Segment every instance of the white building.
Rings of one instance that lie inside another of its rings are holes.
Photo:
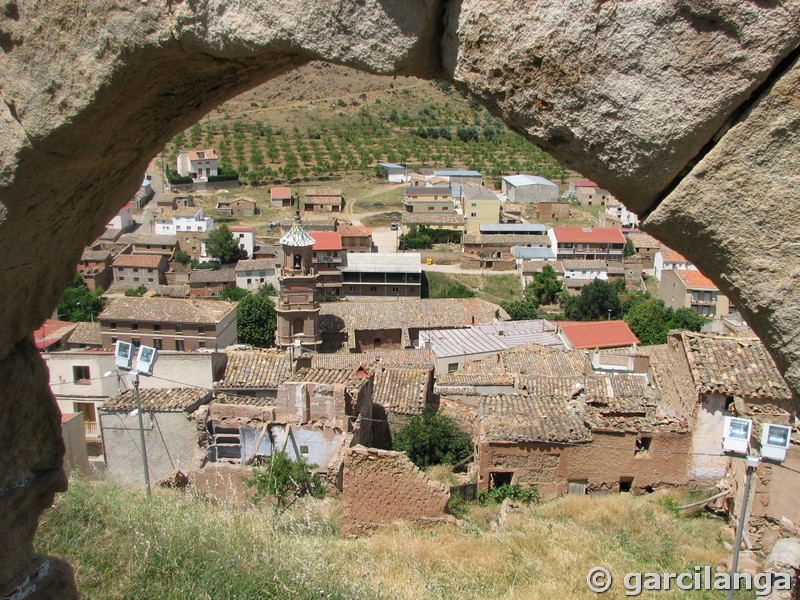
[[[663,247],[655,256],[654,261],[654,275],[659,282],[662,280],[662,275],[665,270],[685,270],[698,271],[697,267],[695,266],[678,252]]]
[[[127,231],[133,224],[133,220],[130,206],[125,206],[108,222],[107,227],[109,229],[117,229],[123,231]]]
[[[177,157],[177,168],[178,174],[184,177],[190,177],[196,182],[208,181],[208,177],[218,175],[218,158],[214,149],[206,149],[202,150],[184,150],[179,153]]]
[[[615,226],[611,223],[617,223],[624,228],[637,228],[639,225],[639,219],[637,214],[630,211],[616,198],[611,197],[606,201],[605,214],[609,220],[605,225],[601,224],[601,226]]]
[[[503,176],[501,186],[503,195],[511,202],[518,203],[557,202],[559,195],[559,189],[558,185],[540,176],[524,175]]]
[[[254,253],[255,241],[255,231],[253,228],[245,227],[229,227],[230,231],[232,232],[233,236],[240,248],[246,252],[248,258],[252,258]]]
[[[275,261],[271,258],[263,258],[259,259],[245,259],[238,262],[235,270],[237,287],[251,291],[256,291],[265,284],[270,283],[277,289],[279,287],[275,267]]]
[[[192,207],[184,207],[173,212],[172,214],[160,217],[155,219],[155,234],[168,235],[175,235],[182,231],[201,232],[209,231],[214,229],[214,222],[213,218],[204,216],[204,212],[202,208]]]

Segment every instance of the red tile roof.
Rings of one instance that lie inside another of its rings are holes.
[[[291,188],[287,187],[275,187],[270,190],[271,195],[271,199],[291,199],[292,195]]]
[[[356,237],[367,237],[371,236],[371,230],[365,227],[350,225],[337,225],[337,231],[341,236]]]
[[[577,180],[573,182],[573,186],[576,187],[598,187],[596,183],[590,180]]]
[[[113,266],[118,267],[154,268],[158,268],[162,261],[164,256],[160,254],[120,254],[113,260]]]
[[[664,262],[689,262],[685,257],[676,251],[670,250],[662,250],[662,256]]]
[[[554,227],[554,233],[558,243],[610,243],[625,244],[626,241],[621,231],[615,228]]]
[[[214,149],[202,149],[198,150],[194,149],[187,151],[190,160],[194,161],[199,160],[215,160],[218,158]]]
[[[229,227],[230,232],[231,231],[242,232],[250,232],[254,233],[254,228],[248,227]]]
[[[687,288],[703,288],[717,290],[717,286],[707,277],[698,271],[679,269],[680,270],[675,270],[675,272]]]
[[[62,321],[54,319],[48,319],[41,327],[34,331],[34,339],[37,349],[42,350],[46,349],[51,345],[62,338],[75,327],[75,323]]]
[[[340,233],[336,232],[325,232],[313,231],[308,234],[317,242],[313,245],[312,250],[317,251],[331,251],[342,250],[341,237]]]
[[[582,322],[570,322],[564,321],[557,323],[574,348],[579,349],[608,348],[631,346],[640,342],[630,329],[626,322],[620,320],[606,321]]]

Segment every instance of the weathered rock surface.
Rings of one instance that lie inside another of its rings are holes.
[[[379,73],[452,78],[510,124],[575,169],[598,181],[647,218],[646,228],[685,254],[721,285],[766,342],[796,392],[800,390],[799,318],[796,199],[798,195],[798,106],[796,66],[779,77],[774,70],[797,58],[800,37],[800,0],[650,0],[626,2],[440,0],[273,2],[127,0],[80,2],[2,0],[0,6],[0,252],[3,258],[0,286],[6,293],[0,303],[0,441],[5,442],[0,467],[0,533],[16,552],[0,554],[0,595],[41,574],[38,597],[69,597],[69,572],[54,562],[53,576],[42,574],[30,546],[38,517],[64,483],[57,411],[47,388],[47,376],[28,337],[52,310],[84,247],[138,187],[149,160],[175,135],[224,100],[310,60],[327,60]],[[755,102],[742,121],[739,112],[753,94]]]
[[[690,1],[584,2],[580,0],[549,0],[526,3],[510,0],[464,0],[447,4],[447,26],[443,47],[444,68],[492,110],[563,162],[601,183],[637,213],[644,213],[757,86],[765,80],[780,60],[800,44],[800,2]]]
[[[3,392],[0,396],[0,447],[4,448],[0,466],[0,538],[7,550],[0,555],[0,597],[19,585],[39,568],[39,559],[32,555],[33,541],[39,515],[52,503],[55,493],[66,489],[66,477],[62,465],[64,451],[61,434],[60,413],[49,389],[47,371],[43,361],[31,342],[22,342],[15,352],[0,362],[0,381],[3,385]]]
[[[789,69],[721,140],[643,223],[643,228],[662,239],[668,239],[671,246],[702,267],[741,311],[770,349],[787,381],[795,391],[800,390],[800,307],[797,285],[800,280],[800,229],[797,211],[800,180],[800,60],[795,60]]]

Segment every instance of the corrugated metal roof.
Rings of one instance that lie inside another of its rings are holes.
[[[512,250],[516,258],[520,259],[535,260],[544,260],[548,259],[552,260],[556,260],[556,253],[550,248],[522,247],[524,246],[513,246]]]
[[[520,174],[520,175],[507,176],[503,177],[506,182],[515,187],[530,185],[542,185],[554,187],[558,187],[556,184],[545,178],[538,176]]]
[[[526,232],[540,234],[546,234],[547,230],[546,226],[539,224],[520,224],[509,223],[505,224],[480,224],[479,229],[481,233],[513,233]]]
[[[442,358],[492,352],[498,352],[509,348],[499,337],[486,334],[478,329],[470,328],[458,329],[424,330],[419,332],[420,344],[430,343],[437,358]]]
[[[448,177],[452,176],[461,177],[482,177],[482,173],[472,170],[435,170],[434,175],[442,177]]]
[[[531,320],[511,321],[503,322],[499,321],[491,324],[477,325],[472,327],[486,334],[500,338],[504,344],[511,348],[526,344],[534,344],[551,347],[560,347],[564,345],[555,333],[555,326],[551,323],[542,319]]]
[[[347,266],[342,267],[342,272],[382,272],[405,273],[421,273],[421,253],[352,253],[347,256]]]

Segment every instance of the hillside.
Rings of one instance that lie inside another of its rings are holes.
[[[569,496],[543,505],[520,509],[495,533],[489,525],[498,520],[498,508],[474,507],[463,524],[420,530],[401,524],[367,538],[352,540],[338,537],[339,502],[335,498],[297,506],[273,529],[269,510],[211,502],[195,494],[157,489],[149,502],[140,491],[125,490],[106,484],[73,480],[68,492],[60,495],[44,516],[36,538],[37,550],[66,558],[74,567],[78,588],[84,598],[188,599],[227,598],[462,600],[484,598],[531,600],[550,598],[597,598],[586,588],[586,574],[593,566],[604,565],[620,580],[622,573],[633,571],[675,571],[694,565],[713,565],[727,558],[722,521],[699,515],[676,514],[674,499],[669,495],[586,497]],[[624,588],[617,583],[604,597],[624,598]],[[723,598],[722,592],[692,595],[697,598]],[[672,598],[681,594],[661,592],[659,597]]]
[[[390,78],[371,75],[324,63],[313,63],[260,86],[218,107],[194,126],[176,137],[166,150],[170,159],[183,147],[215,147],[224,165],[239,172],[243,180],[251,183],[324,177],[349,178],[373,174],[375,163],[386,161],[420,166],[469,168],[482,171],[496,187],[502,174],[518,172],[535,173],[564,184],[569,173],[548,155],[509,130],[475,102],[467,99],[447,84],[408,78]]]

